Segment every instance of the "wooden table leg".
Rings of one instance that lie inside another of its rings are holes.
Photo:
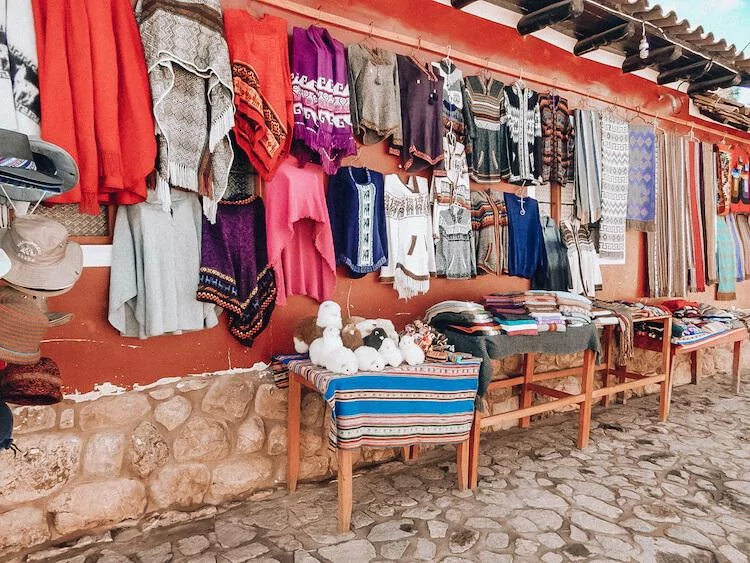
[[[735,386],[735,392],[739,395],[741,384],[740,362],[741,356],[741,351],[742,341],[735,341],[733,348],[733,354],[732,373]]]
[[[289,376],[288,401],[288,416],[287,477],[288,489],[292,492],[296,491],[300,465],[300,426],[301,404],[301,385],[297,375],[290,371]]]
[[[605,388],[611,384],[611,370],[613,367],[614,343],[614,336],[615,328],[612,324],[605,327],[604,332],[606,344],[605,345],[605,357],[602,383]],[[611,395],[606,395],[601,398],[601,405],[604,407],[609,407],[612,399]]]
[[[535,365],[535,353],[525,353],[523,361],[523,368],[524,382],[522,385],[521,392],[519,400],[521,409],[529,408],[532,404],[533,400],[533,392],[529,390],[528,386],[532,381]],[[529,428],[530,424],[530,417],[524,417],[519,420],[519,426],[522,428]]]
[[[690,356],[691,380],[691,384],[696,385],[700,381],[702,374],[702,356],[701,351],[697,350],[690,353],[689,358]]]
[[[347,533],[350,529],[353,500],[352,491],[352,465],[353,455],[352,450],[337,449],[338,465],[338,525],[339,533]]]
[[[673,383],[672,378],[672,369],[674,357],[673,349],[671,345],[672,320],[670,318],[664,321],[664,333],[662,349],[662,372],[665,377],[664,381],[660,384],[660,401],[659,416],[661,421],[666,421],[669,415]],[[696,361],[700,363],[700,357]]]
[[[590,429],[593,398],[592,399],[593,388],[594,372],[596,360],[596,355],[594,351],[588,349],[584,351],[584,360],[582,370],[582,383],[581,381],[582,392],[586,397],[579,407],[578,447],[582,449],[587,447],[589,443]]]
[[[470,444],[470,437],[468,439],[457,444],[457,467],[458,489],[461,490],[467,490],[469,478]]]
[[[404,462],[410,461],[412,458],[412,447],[410,446],[405,446],[401,448],[402,454],[402,458]]]
[[[469,488],[473,489],[477,487],[478,481],[478,461],[481,432],[481,413],[479,410],[475,409],[474,417],[470,434],[469,441],[468,484]]]

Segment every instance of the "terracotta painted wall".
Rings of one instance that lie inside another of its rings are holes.
[[[286,306],[275,311],[271,324],[251,349],[241,346],[231,337],[223,324],[211,330],[190,334],[154,338],[145,341],[121,338],[107,322],[109,268],[87,268],[78,284],[69,294],[50,300],[51,309],[74,311],[76,316],[71,325],[48,331],[42,352],[58,361],[68,390],[88,391],[97,383],[108,381],[120,385],[145,384],[163,377],[178,376],[252,365],[257,361],[268,361],[272,353],[291,351],[291,334],[298,318],[315,312],[317,304],[304,297],[293,297]],[[389,0],[332,0],[324,4],[324,10],[369,24],[372,20],[378,27],[402,32],[499,62],[557,78],[563,82],[587,84],[591,90],[629,104],[667,113],[670,103],[657,101],[659,93],[667,90],[638,77],[624,75],[617,69],[579,58],[533,37],[521,38],[515,31],[427,0],[396,2]],[[379,284],[374,274],[356,281],[340,275],[334,299],[354,315],[391,318],[400,326],[423,312],[427,306],[444,299],[478,299],[489,292],[525,289],[528,283],[518,278],[485,276],[469,281],[434,280],[429,294],[407,301],[399,301],[392,287]],[[604,267],[604,298],[645,296],[645,257],[641,233],[628,232],[627,265]],[[397,171],[395,160],[387,156],[382,145],[364,149],[358,165],[365,165],[386,173]],[[250,2],[254,13],[265,11],[286,17],[292,25],[308,25],[314,17],[319,0],[297,0],[310,6],[312,17],[306,20]],[[750,305],[750,281],[740,284],[737,304]],[[332,27],[333,34],[345,43],[361,41],[361,36]],[[225,6],[246,6],[246,1],[225,0]],[[465,74],[477,70],[463,65]],[[575,106],[578,100],[571,94],[570,103]],[[708,301],[709,293],[696,297]],[[500,76],[508,82],[515,78]]]

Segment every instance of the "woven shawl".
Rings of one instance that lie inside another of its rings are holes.
[[[226,189],[233,156],[229,133],[234,124],[234,113],[232,76],[227,45],[223,33],[223,19],[219,0],[202,0],[198,2],[183,0],[139,0],[136,9],[149,75],[159,151],[156,180],[157,194],[165,211],[170,209],[170,186],[197,192],[203,197],[203,212],[211,222],[215,221],[218,202]]]
[[[36,45],[35,40],[34,17],[30,0],[0,0],[0,106],[3,110],[0,114],[0,127],[21,132],[28,135],[39,136],[40,130],[40,102]],[[8,111],[12,107],[16,111]]]
[[[629,158],[629,132],[627,123],[615,118],[608,112],[602,115],[602,172],[601,195],[601,215],[599,249],[601,263],[620,264],[625,262],[626,238],[626,219],[628,200]]]
[[[600,114],[596,111],[586,110],[575,110],[575,188],[576,198],[575,202],[576,216],[582,223],[587,224],[598,222],[601,217],[601,172],[602,150],[602,127]]]
[[[666,140],[664,132],[658,132],[656,137],[655,164],[655,218],[656,228],[654,232],[647,233],[647,250],[649,281],[649,297],[665,297],[669,295],[668,274],[669,270],[668,259],[669,246],[668,248],[669,228],[666,181]]]
[[[653,126],[639,125],[630,125],[629,132],[629,144],[630,148],[629,161],[629,182],[627,218],[627,229],[650,232],[655,231],[655,165],[655,148],[656,138]]]
[[[702,143],[701,148],[701,208],[703,215],[703,221],[705,244],[706,277],[709,284],[715,284],[718,278],[716,253],[717,247],[716,236],[717,224],[716,220],[717,211],[718,174],[714,152],[714,147],[710,144]]]
[[[744,281],[745,277],[744,250],[741,240],[736,221],[736,214],[731,214],[727,216],[727,223],[732,237],[732,241],[734,248],[736,272],[736,280],[739,282]]]
[[[705,262],[703,218],[699,208],[700,196],[700,143],[693,141],[688,141],[688,182],[687,186],[690,206],[690,236],[692,240],[692,262],[694,266],[694,276],[691,280],[691,291],[705,292],[706,277]]]
[[[737,228],[744,253],[743,260],[744,260],[745,280],[750,279],[750,223],[747,215],[737,214],[735,217]]]
[[[730,301],[736,299],[736,263],[735,248],[732,239],[732,235],[725,216],[717,216],[717,253],[718,275],[718,283],[716,293],[716,299],[722,301]]]

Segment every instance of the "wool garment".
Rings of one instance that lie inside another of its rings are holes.
[[[290,152],[294,122],[291,77],[288,48],[287,21],[268,14],[257,20],[247,10],[231,9],[224,12],[224,25],[231,64],[236,113],[234,129],[238,145],[246,154],[260,176],[266,180],[272,178],[277,168]]]
[[[572,285],[571,273],[568,258],[567,249],[562,240],[560,229],[553,219],[547,215],[541,218],[542,232],[547,260],[547,266],[545,270],[539,270],[536,276],[532,279],[531,289],[567,291]]]
[[[466,151],[470,154],[469,169],[471,179],[478,183],[495,183],[508,178],[510,174],[506,118],[507,118],[503,83],[491,77],[487,79],[480,76],[467,76],[465,80],[465,97]]]
[[[231,202],[222,201],[218,207],[216,222],[212,224],[203,216],[202,224],[201,258],[197,296],[197,300],[214,304],[228,311],[230,333],[245,346],[252,346],[255,339],[269,323],[276,299],[276,285],[274,271],[268,266],[264,206],[260,197],[254,196],[243,201]]]
[[[575,204],[576,216],[584,225],[598,222],[601,218],[602,127],[601,116],[598,111],[577,109],[574,113],[575,119]]]
[[[737,269],[736,264],[735,247],[732,239],[732,235],[725,216],[721,215],[717,219],[717,256],[718,282],[716,292],[716,300],[723,301],[731,301],[736,299],[736,277]]]
[[[668,199],[665,168],[667,162],[665,133],[659,131],[656,136],[655,166],[655,204],[656,231],[647,233],[647,252],[649,279],[649,297],[670,297],[669,274],[670,269],[669,262],[669,238]]]
[[[319,302],[331,299],[336,285],[336,261],[330,220],[325,197],[325,176],[320,166],[314,165],[301,166],[295,158],[288,158],[279,168],[273,179],[266,183],[264,191],[265,197],[268,258],[269,266],[275,270],[277,289],[276,305],[285,305],[289,296],[296,295],[305,295]]]
[[[736,280],[739,282],[744,281],[745,277],[744,250],[739,232],[737,227],[735,214],[730,213],[726,218],[730,232],[734,249],[736,272]]]
[[[718,185],[717,214],[724,216],[729,214],[731,205],[732,165],[731,147],[727,145],[716,145],[715,152],[717,163],[719,181]]]
[[[537,184],[541,181],[542,173],[542,140],[541,119],[538,94],[519,80],[512,85],[504,87],[505,106],[507,114],[507,126],[508,150],[510,161],[510,172],[509,182],[523,184],[530,183]]]
[[[547,257],[539,214],[538,203],[534,198],[522,197],[507,192],[503,195],[508,216],[508,271],[509,275],[531,279],[547,270]]]
[[[18,131],[27,135],[38,137],[40,133],[40,121],[41,115],[37,53],[33,11],[31,0],[0,0],[0,61],[6,61],[6,64],[0,64],[0,107],[5,108],[0,114],[0,128]],[[6,111],[12,107],[15,111]]]
[[[594,297],[596,291],[602,284],[602,276],[599,262],[599,258],[593,243],[589,226],[574,220],[560,222],[561,237],[566,247],[571,276],[571,284],[570,291],[575,294],[584,295]]]
[[[626,219],[628,203],[629,171],[629,134],[627,122],[616,119],[610,112],[602,115],[602,166],[601,199],[601,216],[599,245],[600,263],[621,264],[625,263],[626,240]]]
[[[340,165],[342,159],[357,152],[351,120],[349,81],[345,49],[342,43],[333,38],[326,29],[314,25],[306,29],[295,27],[292,36],[292,80],[294,123],[293,142],[291,152],[303,164],[309,162],[319,163],[327,174],[335,174]]]
[[[669,297],[684,297],[688,290],[688,252],[691,247],[691,241],[688,237],[689,227],[689,220],[686,184],[686,146],[685,139],[672,134],[665,134],[665,158],[666,165],[664,169],[665,185],[667,200],[666,208],[667,216],[668,250],[667,273],[669,292]]]
[[[730,206],[731,212],[737,214],[746,214],[750,213],[750,165],[748,162],[750,158],[750,153],[744,148],[740,146],[732,147],[731,154],[731,184],[732,202]]]
[[[364,44],[352,44],[347,48],[350,94],[350,109],[353,128],[355,133],[361,136],[363,145],[373,145],[392,136],[394,145],[403,146],[400,91],[397,62],[395,53],[376,47],[370,47]]]
[[[430,284],[430,277],[436,273],[435,251],[427,180],[422,177],[410,176],[405,184],[397,174],[385,175],[385,208],[388,243],[388,263],[381,269],[380,281],[393,284],[401,299],[408,299],[428,292]]]
[[[647,125],[638,125],[630,124],[629,129],[629,176],[628,205],[626,221],[627,229],[648,232],[653,232],[655,228],[655,149],[656,137],[654,127]]]
[[[397,62],[399,78],[403,140],[402,145],[397,145],[395,140],[391,140],[390,153],[400,156],[403,169],[410,172],[418,172],[432,168],[435,173],[441,174],[443,169],[443,140],[444,130],[442,117],[444,82],[439,73],[428,63],[422,63],[410,56],[397,55]]]
[[[220,0],[204,0],[197,2],[150,0],[139,0],[136,9],[149,75],[159,151],[156,172],[157,194],[165,210],[169,210],[170,186],[199,193],[202,197],[204,215],[212,222],[216,219],[217,206],[226,189],[233,156],[229,134],[234,124],[232,71],[224,31]]]
[[[356,278],[378,270],[388,262],[388,245],[384,203],[384,176],[375,170],[345,166],[340,168],[335,175],[329,178],[327,196],[327,200],[337,264],[346,266],[350,276]]]
[[[508,217],[503,192],[488,189],[484,190],[472,190],[470,195],[472,207],[472,225],[476,249],[476,256],[477,268],[485,272],[500,275],[508,271],[508,238]]]
[[[148,201],[135,205],[118,207],[113,237],[108,320],[123,336],[145,338],[168,334],[177,334],[214,327],[218,324],[216,309],[213,304],[199,302],[196,298],[200,260],[201,230],[201,206],[196,194],[175,190],[171,198],[171,213],[165,213],[154,191],[150,189]]]
[[[573,180],[575,140],[573,117],[566,98],[555,94],[539,94],[539,102],[542,137],[542,182],[552,182],[559,185],[564,185]]]
[[[735,214],[735,220],[740,238],[740,240],[744,253],[743,257],[745,280],[750,279],[750,224],[748,215],[743,214]]]
[[[454,63],[444,59],[439,62],[434,62],[433,67],[443,79],[443,102],[442,115],[444,130],[446,135],[451,131],[455,136],[455,141],[465,146],[464,100],[464,79],[462,70],[457,67]]]
[[[432,220],[435,239],[439,238],[439,217],[442,211],[452,208],[463,208],[471,211],[470,185],[467,161],[464,147],[459,141],[451,146],[450,142],[444,138],[445,172],[444,176],[433,175],[431,184]]]
[[[436,270],[438,276],[444,276],[450,279],[469,279],[477,274],[475,247],[472,226],[471,211],[463,207],[453,206],[441,211],[437,218],[439,234],[436,243]]]
[[[716,231],[718,176],[713,145],[706,143],[701,143],[700,159],[701,181],[700,188],[701,196],[700,207],[702,214],[704,228],[706,276],[708,284],[716,284],[718,275],[716,257]]]
[[[100,211],[100,204],[133,204],[146,200],[146,178],[153,170],[156,157],[156,145],[148,77],[143,48],[130,0],[32,0],[39,67],[39,85],[41,109],[41,137],[64,148],[78,164],[80,179],[78,186],[61,196],[48,200],[53,203],[79,203],[80,212],[97,215]]]
[[[695,286],[693,291],[704,292],[706,283],[703,219],[699,209],[700,193],[700,142],[688,141],[688,180],[687,185],[689,202],[691,229],[689,234],[692,239],[692,264],[694,264],[694,277],[691,281],[691,286]]]

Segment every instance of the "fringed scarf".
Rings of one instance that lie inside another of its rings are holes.
[[[169,210],[171,202],[169,187],[177,187],[196,192],[203,196],[203,212],[212,223],[216,220],[217,205],[226,188],[233,155],[228,133],[234,125],[232,77],[227,45],[223,33],[223,19],[219,0],[203,0],[199,2],[176,0],[139,0],[136,9],[150,80],[159,149],[156,180],[157,193],[164,209]]]
[[[688,144],[689,155],[688,164],[688,183],[691,227],[690,234],[692,240],[693,260],[695,277],[691,279],[691,287],[695,291],[704,292],[706,288],[706,277],[703,218],[700,209],[700,183],[701,179],[700,166],[700,143],[691,140]]]
[[[737,228],[744,253],[744,258],[745,280],[750,279],[750,223],[747,215],[737,214],[735,217]]]
[[[655,220],[655,208],[656,204],[655,191],[655,161],[656,139],[654,127],[649,125],[630,125],[629,132],[629,144],[630,148],[629,161],[629,183],[627,221],[627,229],[649,232],[654,232],[656,227]]]
[[[626,239],[626,219],[628,204],[629,159],[629,132],[627,122],[616,119],[609,112],[602,115],[602,171],[601,194],[601,216],[599,250],[601,263],[620,264],[625,263]]]
[[[596,111],[584,110],[575,110],[575,189],[576,217],[584,224],[596,223],[601,217],[601,172],[602,150],[602,126],[600,114]]]
[[[709,284],[715,284],[718,278],[717,263],[717,244],[716,240],[717,222],[717,208],[718,174],[713,144],[701,143],[701,208],[703,215],[703,221],[705,244],[706,277]]]
[[[718,275],[718,282],[716,294],[716,299],[722,301],[730,301],[736,299],[736,263],[735,248],[732,239],[732,235],[725,216],[717,216],[717,253]]]
[[[649,297],[665,297],[669,295],[669,256],[668,251],[669,229],[666,182],[666,141],[664,133],[660,132],[656,135],[655,154],[655,231],[647,233],[647,248],[649,283]]]
[[[736,270],[736,280],[739,282],[744,281],[745,277],[744,250],[738,229],[735,214],[729,214],[727,217],[727,222],[732,238],[732,242],[734,247]]]
[[[666,164],[664,171],[667,200],[666,204],[668,244],[668,270],[667,275],[669,282],[669,297],[684,297],[687,293],[688,280],[687,275],[689,249],[691,245],[688,235],[688,225],[687,202],[685,185],[686,181],[686,164],[685,143],[683,139],[672,134],[665,134]]]

